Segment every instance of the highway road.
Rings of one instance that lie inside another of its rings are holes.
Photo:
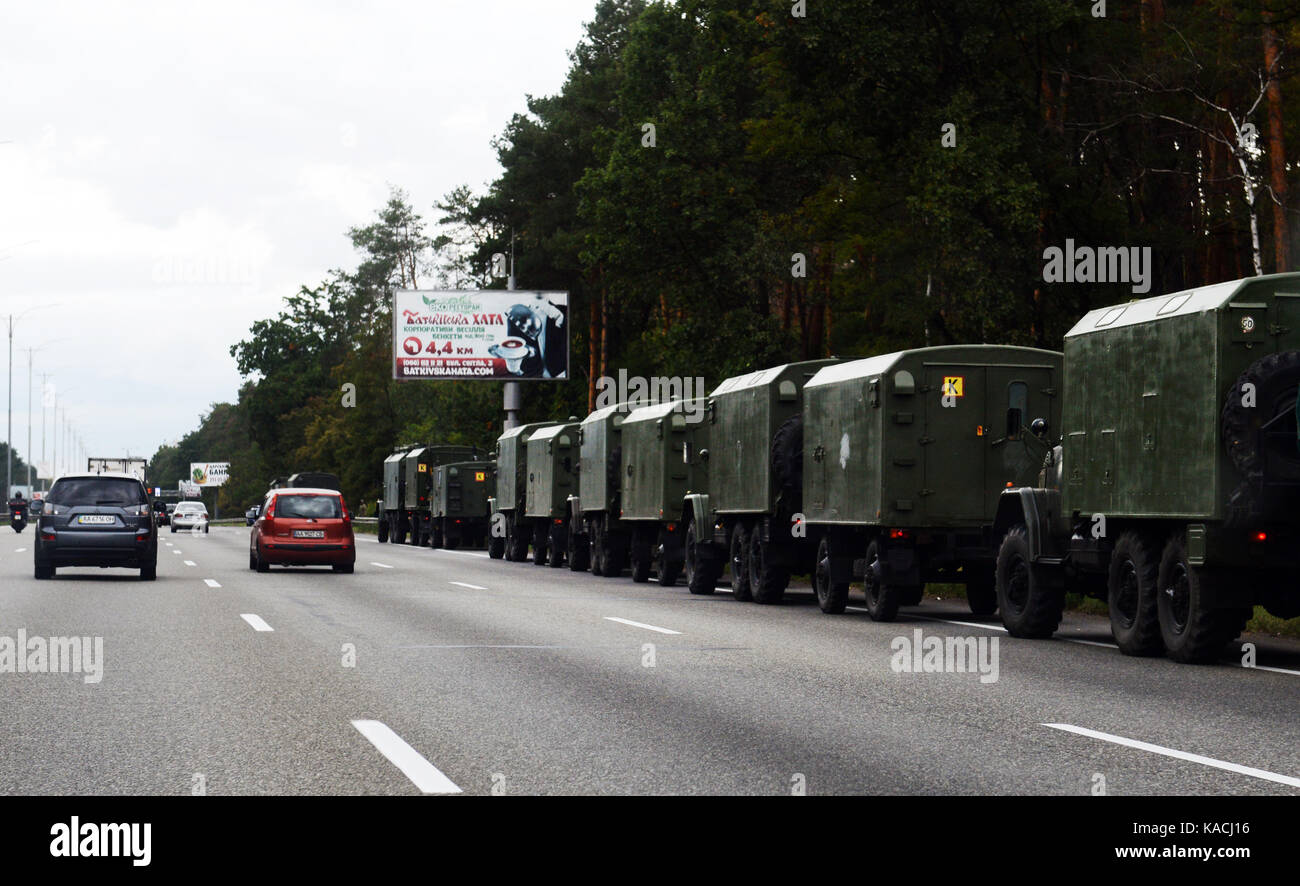
[[[30,532],[0,537],[0,637],[103,637],[102,679],[89,683],[83,673],[0,673],[0,794],[791,794],[1300,794],[1300,644],[1257,637],[1259,668],[1242,668],[1236,658],[1201,668],[1119,655],[1103,618],[1069,614],[1056,641],[1022,641],[1007,637],[995,621],[972,618],[962,601],[928,601],[889,624],[872,623],[855,600],[846,616],[823,616],[808,592],[796,592],[779,608],[737,603],[724,591],[712,597],[544,567],[491,561],[482,552],[451,552],[386,545],[360,534],[356,574],[277,569],[263,576],[247,570],[247,529],[216,526],[208,536],[163,533],[158,581],[146,584],[125,570],[65,569],[51,582],[33,580]],[[985,674],[899,671],[919,630],[921,638],[996,638]]]

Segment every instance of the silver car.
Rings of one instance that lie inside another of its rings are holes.
[[[181,529],[192,531],[201,528],[204,533],[209,532],[209,516],[205,505],[200,502],[180,502],[176,507],[172,514],[170,521],[171,532],[175,533]]]

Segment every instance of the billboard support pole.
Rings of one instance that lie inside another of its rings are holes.
[[[503,386],[503,406],[505,413],[503,430],[509,430],[519,425],[519,412],[522,407],[522,390],[519,383],[515,381],[506,381]],[[514,257],[514,236],[512,231],[511,243],[510,272],[507,281],[507,289],[511,291],[515,290]]]

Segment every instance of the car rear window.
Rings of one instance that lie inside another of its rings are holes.
[[[314,518],[318,519],[341,518],[341,501],[339,496],[298,494],[300,495],[280,495],[278,499],[276,516],[288,518]]]
[[[120,478],[92,477],[88,478],[68,478],[56,480],[45,500],[54,504],[71,506],[88,505],[127,507],[146,504],[147,498],[143,486],[137,481]]]

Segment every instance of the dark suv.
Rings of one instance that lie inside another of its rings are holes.
[[[139,568],[141,580],[155,580],[157,564],[157,534],[151,502],[143,484],[130,474],[70,474],[56,480],[46,497],[38,519],[34,553],[36,579],[51,579],[59,566],[84,566]]]

